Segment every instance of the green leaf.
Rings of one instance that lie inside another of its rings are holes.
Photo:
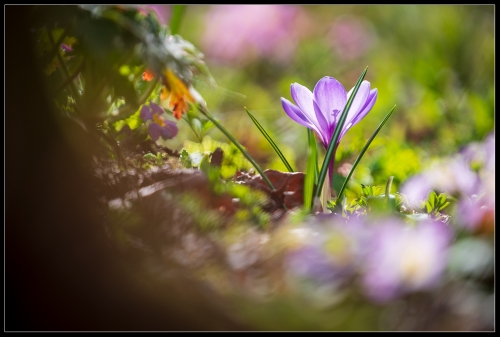
[[[310,211],[312,206],[312,198],[313,196],[315,179],[317,163],[317,147],[316,140],[313,133],[312,129],[307,129],[308,133],[308,153],[306,171],[304,182],[304,207],[306,211]]]
[[[345,107],[340,117],[326,152],[325,158],[322,165],[319,176],[318,183],[316,190],[315,197],[319,197],[323,188],[324,183],[328,172],[329,163],[333,158],[334,151],[337,145],[338,140],[341,132],[346,120],[348,112],[363,80],[369,67],[366,67],[357,82],[350,97],[349,98]]]
[[[277,154],[282,161],[284,165],[285,165],[289,172],[294,172],[294,171],[278,147],[269,135],[252,114],[248,111],[246,107],[245,108],[245,109],[247,113],[254,123],[259,130],[266,139]]]
[[[447,199],[447,195],[445,193],[441,193],[437,198],[438,200],[437,204],[440,205],[441,205],[445,203]]]
[[[445,208],[450,205],[450,202],[447,202],[443,203],[443,204],[439,206],[438,210],[440,211],[444,209]]]
[[[157,158],[154,154],[150,153],[148,153],[144,155],[143,158],[143,159],[148,160],[150,160],[155,161]]]
[[[182,165],[186,168],[192,168],[192,162],[188,152],[184,149],[183,149],[180,155],[180,160]]]
[[[430,201],[427,201],[425,204],[426,211],[427,213],[431,213],[434,208]]]
[[[170,30],[172,34],[173,35],[177,34],[179,30],[180,25],[185,8],[185,5],[174,5],[172,11],[172,16],[170,22]]]
[[[208,154],[204,154],[201,161],[199,165],[199,169],[204,172],[207,173],[209,169],[210,164],[209,157],[210,159],[210,155]]]
[[[338,197],[339,198],[341,197],[344,190],[354,171],[358,164],[370,145],[377,135],[378,133],[387,121],[392,114],[396,107],[395,105],[384,118],[375,131],[369,139],[361,151],[354,163],[346,179],[339,192]]]
[[[432,208],[433,210],[436,205],[437,197],[437,196],[435,192],[436,191],[431,191],[429,194],[428,201]]]

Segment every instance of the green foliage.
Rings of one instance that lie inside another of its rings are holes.
[[[252,166],[251,164],[234,145],[220,142],[214,140],[206,135],[201,143],[197,143],[189,141],[185,141],[182,153],[186,153],[189,157],[190,162],[192,166],[199,166],[204,155],[209,155],[214,152],[217,148],[221,148],[223,152],[223,158],[221,170],[221,174],[223,178],[228,179],[232,177],[238,171],[248,171]]]
[[[450,201],[448,201],[448,196],[444,193],[442,193],[438,195],[433,191],[431,191],[427,199],[424,204],[425,211],[430,215],[438,216],[444,209],[450,205]]]
[[[180,161],[183,167],[187,168],[191,168],[193,167],[193,163],[192,162],[188,152],[187,153],[186,149],[182,149],[180,156]]]
[[[317,182],[318,175],[317,170],[317,143],[313,131],[307,128],[308,140],[308,151],[307,153],[308,157],[306,169],[306,175],[304,181],[304,207],[307,211],[311,210],[313,199],[314,187]]]
[[[163,164],[163,160],[162,156],[160,152],[159,152],[155,155],[151,153],[148,153],[143,156],[143,159],[147,162],[153,165],[158,166],[162,166]]]
[[[80,6],[35,6],[33,24],[37,29],[37,43],[35,48],[47,75],[52,74],[57,68],[61,69],[62,79],[51,76],[50,83],[65,90],[64,92],[75,100],[73,109],[83,120],[91,123],[107,121],[111,123],[129,118],[153,94],[158,97],[159,82],[155,80],[147,84],[141,79],[141,73],[146,69],[151,69],[158,77],[164,69],[170,69],[183,81],[189,85],[195,74],[202,74],[210,84],[214,82],[203,60],[203,55],[190,43],[177,36],[171,36],[167,29],[158,24],[156,17],[140,11],[138,6],[118,5],[105,6],[101,5],[82,5]],[[60,47],[61,42],[74,49],[66,55]],[[138,126],[128,119],[127,123],[132,130]],[[62,95],[58,99],[68,100]],[[121,101],[119,107],[116,101]],[[123,127],[123,122],[118,128]]]

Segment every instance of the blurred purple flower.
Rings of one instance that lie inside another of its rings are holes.
[[[393,219],[389,219],[386,223],[376,227],[365,263],[362,282],[367,295],[376,302],[386,302],[394,299],[400,295],[414,291],[429,289],[438,283],[446,267],[448,247],[452,238],[452,233],[449,227],[442,222],[426,221],[419,223],[414,227],[410,227]]]
[[[71,46],[65,45],[67,44],[62,43],[60,46],[63,51],[66,52],[71,52],[73,50]]]
[[[488,203],[483,200],[477,200],[477,195],[472,198],[464,198],[460,200],[457,206],[456,222],[460,225],[470,231],[474,231],[478,229],[486,222],[488,222],[490,216],[494,216],[494,204],[492,208]]]
[[[302,30],[301,25],[303,14],[299,6],[287,5],[224,5],[222,6],[212,6],[206,15],[205,24],[205,31],[202,42],[206,55],[216,60],[245,64],[257,58],[269,58],[279,61],[285,61],[292,57]]]
[[[291,251],[287,256],[285,262],[285,266],[288,271],[295,276],[303,278],[310,279],[320,282],[333,282],[338,274],[341,274],[343,268],[337,269],[333,262],[328,256],[320,247],[313,245],[307,245]]]
[[[178,128],[175,122],[168,120],[161,116],[165,111],[158,105],[152,102],[150,102],[149,106],[143,105],[140,111],[140,118],[144,121],[152,120],[148,127],[151,138],[155,141],[160,137],[165,140],[170,139],[176,136],[178,132]]]
[[[494,171],[495,151],[495,135],[496,134],[492,133],[487,136],[484,142],[474,142],[468,145],[462,149],[461,154],[466,161],[471,165],[478,164],[482,167],[485,167],[486,169]]]
[[[479,181],[477,176],[468,166],[467,162],[460,157],[454,157],[442,161],[433,165],[420,174],[413,177],[406,181],[401,188],[401,193],[407,197],[409,205],[413,207],[418,207],[419,203],[427,198],[430,191],[443,192],[452,195],[457,193],[463,196],[470,196],[478,191],[479,185]]]
[[[359,18],[352,16],[342,16],[335,21],[329,33],[334,48],[339,57],[344,60],[351,60],[360,57],[364,52],[370,48],[374,41],[375,36],[369,25]]]
[[[282,105],[286,113],[296,122],[315,131],[326,149],[329,145],[332,136],[336,128],[341,114],[354,88],[347,93],[341,83],[332,77],[326,76],[319,80],[312,93],[308,88],[296,83],[291,84],[291,95],[296,104],[292,104],[289,100],[282,98]],[[349,129],[363,119],[373,107],[377,98],[377,89],[370,90],[370,82],[363,81],[353,101],[336,145],[337,147],[342,138]],[[330,164],[330,176],[333,172],[333,166],[334,160]]]
[[[294,277],[305,279],[337,286],[344,284],[354,274],[364,255],[367,241],[371,238],[371,230],[364,222],[357,219],[345,221],[347,220],[334,214],[322,214],[309,220],[307,226],[290,229],[290,233],[298,238],[300,243],[286,255],[284,264],[288,274]]]
[[[494,230],[495,208],[495,185],[494,162],[493,165],[493,171],[488,170],[486,166],[479,173],[481,181],[478,193],[471,196],[461,198],[457,206],[456,215],[456,222],[465,229],[476,232],[485,232],[489,234],[492,234]]]

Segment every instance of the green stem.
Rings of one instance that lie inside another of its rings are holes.
[[[251,163],[259,173],[267,184],[272,190],[275,190],[274,186],[267,176],[256,162],[250,155],[234,137],[214,118],[210,114],[204,107],[199,104],[197,104],[198,109],[223,133],[229,138],[229,139],[242,153]]]
[[[189,126],[195,135],[199,142],[202,142],[202,140],[200,136],[196,131],[190,122],[187,118],[183,118],[183,119]]]
[[[389,204],[389,196],[393,180],[394,176],[390,176],[387,182],[385,192],[385,196],[387,204],[388,206]]]

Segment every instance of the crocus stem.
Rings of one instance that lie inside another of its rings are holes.
[[[338,143],[333,150],[332,158],[329,165],[329,176],[332,189],[333,189],[333,178],[335,163],[335,157],[338,146]]]

